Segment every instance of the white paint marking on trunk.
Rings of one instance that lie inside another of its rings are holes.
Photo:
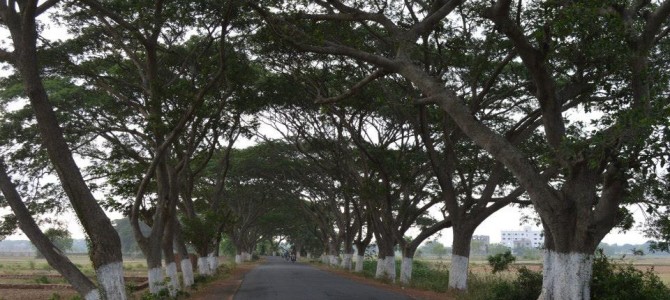
[[[123,274],[123,269],[122,262],[115,262],[100,267],[96,271],[97,279],[104,294],[104,298],[110,300],[123,300],[127,299]]]
[[[593,255],[578,253],[559,253],[552,251],[545,251],[542,291],[539,300],[557,299],[576,300],[586,300],[590,299],[590,282],[592,275]]]
[[[343,269],[350,270],[352,269],[352,266],[353,254],[344,254],[343,257],[342,264],[341,266]]]
[[[164,279],[162,271],[160,267],[156,267],[148,270],[148,274],[149,290],[151,294],[157,294],[164,288],[163,281]]]
[[[400,279],[401,283],[405,285],[409,284],[412,276],[412,266],[413,258],[405,257],[402,258],[401,270]]]
[[[392,281],[393,282],[395,282],[396,274],[395,261],[395,257],[393,256],[386,256],[384,260],[384,272],[386,276],[386,278]]]
[[[357,255],[356,257],[355,272],[362,272],[363,270],[364,258],[365,260],[364,256],[361,255]]]
[[[86,300],[99,300],[101,299],[99,290],[97,289],[95,289],[86,294],[87,295],[83,298]]]
[[[218,258],[216,255],[215,257],[213,253],[208,256],[209,267],[212,274],[216,273],[216,272],[218,268]]]
[[[384,277],[384,259],[378,257],[377,262],[376,270],[375,274],[375,278],[380,279]]]
[[[449,274],[449,288],[453,289],[462,290],[466,290],[467,286],[468,271],[469,263],[469,257],[466,257],[458,255],[452,255],[451,266]]]
[[[242,255],[240,254],[236,254],[235,257],[235,263],[237,264],[241,264],[243,262]]]
[[[329,255],[330,263],[331,266],[333,266],[337,267],[339,263],[339,257],[335,255]]]
[[[184,259],[180,262],[181,266],[182,274],[184,285],[185,287],[189,287],[193,285],[194,283],[194,279],[193,266],[191,261],[189,258],[185,258],[187,259]]]
[[[208,257],[198,257],[198,262],[197,260],[198,267],[198,271],[200,275],[206,276],[210,275],[209,264],[207,258]]]
[[[168,289],[169,293],[172,297],[176,296],[178,291],[180,290],[179,281],[176,264],[175,262],[171,262],[165,267],[166,269],[166,273],[169,278],[168,285]]]

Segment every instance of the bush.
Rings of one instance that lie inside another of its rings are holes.
[[[493,268],[492,271],[494,274],[501,271],[509,269],[509,265],[517,259],[513,256],[509,250],[505,252],[490,256],[488,258],[489,265]]]
[[[630,264],[614,264],[603,254],[602,250],[598,250],[594,256],[593,271],[591,286],[591,299],[620,300],[634,299],[639,300],[652,300],[670,299],[670,290],[653,271],[653,267],[643,272]],[[499,277],[482,279],[476,276],[471,277],[469,293],[465,295],[463,299],[480,299],[511,300],[537,299],[541,291],[542,285],[542,273],[538,271],[532,271],[524,267],[520,267],[516,280],[506,280]]]
[[[517,270],[518,274],[517,278],[513,281],[501,280],[494,281],[490,289],[490,295],[481,299],[513,300],[533,300],[537,299],[541,291],[542,285],[542,273],[538,271],[532,271],[525,267],[522,267]]]
[[[603,253],[602,249],[599,249],[594,257],[592,282],[591,287],[591,297],[594,299],[637,299],[641,300],[650,299],[670,299],[670,290],[653,271],[653,267],[645,271],[638,270],[630,264],[613,264]]]
[[[412,267],[412,278],[410,284],[411,287],[439,292],[446,292],[448,287],[446,283],[449,283],[449,273],[447,265],[443,263],[438,263],[435,267],[431,267],[428,263],[414,260]],[[397,274],[400,274],[399,270]]]
[[[48,278],[49,277],[43,276],[41,276],[35,279],[35,281],[36,283],[41,284],[49,284],[50,282]]]

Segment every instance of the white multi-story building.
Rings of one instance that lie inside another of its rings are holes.
[[[501,239],[501,243],[506,246],[511,248],[524,247],[529,247],[538,248],[544,246],[544,238],[541,231],[533,231],[530,226],[526,226],[523,230],[519,231],[501,231],[502,238]]]

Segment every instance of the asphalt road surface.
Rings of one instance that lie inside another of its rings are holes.
[[[348,299],[371,300],[375,299],[384,300],[402,300],[411,299],[406,296],[356,282],[304,264],[287,262],[282,257],[267,257],[267,262],[257,267],[245,275],[244,279],[234,298],[236,300],[261,300],[265,299],[282,300],[307,299],[311,300],[328,299]]]

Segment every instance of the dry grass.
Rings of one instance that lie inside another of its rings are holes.
[[[670,257],[658,257],[636,256],[629,256],[622,259],[612,258],[613,263],[630,263],[640,270],[646,270],[651,267],[653,267],[655,272],[666,285],[670,286]],[[491,273],[491,269],[488,264],[484,259],[476,257],[470,261],[470,271],[475,274],[479,274],[483,275]],[[526,261],[522,260],[514,263],[511,267],[516,268],[523,266],[535,271],[542,269],[542,262],[538,260]],[[436,268],[445,266],[449,267],[451,262],[447,259],[440,260],[434,259],[421,260]],[[514,277],[516,272],[501,272],[499,276],[507,276]]]

